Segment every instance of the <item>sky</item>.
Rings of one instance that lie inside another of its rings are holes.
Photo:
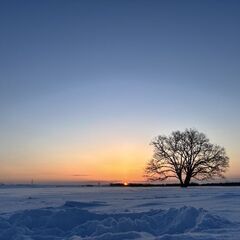
[[[6,0],[0,1],[0,178],[0,182],[30,182],[32,178],[37,182],[125,181],[143,181],[144,167],[152,155],[152,148],[149,144],[154,137],[160,134],[168,134],[177,129],[195,128],[207,135],[211,142],[224,146],[230,159],[230,167],[226,175],[228,179],[240,179],[240,152],[239,148],[240,130],[240,94],[240,13],[240,2],[236,0],[188,1],[168,0],[118,0],[84,1],[70,0],[33,1],[27,0],[18,1]]]

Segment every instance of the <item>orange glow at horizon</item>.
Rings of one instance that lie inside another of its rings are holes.
[[[80,151],[78,146],[67,146],[47,151],[40,151],[21,154],[21,159],[17,160],[14,165],[3,165],[1,168],[0,182],[26,182],[28,183],[33,179],[35,183],[48,182],[86,182],[91,181],[98,182],[102,182],[106,181],[111,182],[119,182],[126,183],[146,180],[143,176],[146,162],[152,157],[152,149],[147,143],[138,143],[138,144],[130,142],[123,144],[122,141],[115,141],[115,144],[104,143],[93,146],[90,144],[86,146]],[[238,177],[239,162],[235,161],[230,161],[232,169],[230,173],[226,172],[226,177]],[[239,159],[239,154],[236,153],[229,156],[231,160],[234,159]],[[18,159],[19,154],[16,154],[16,156],[12,155],[10,160]],[[32,161],[32,157],[34,154],[34,161]],[[23,159],[26,161],[19,161]]]
[[[25,160],[29,158],[24,165],[22,164],[17,165],[13,168],[12,166],[5,166],[2,171],[7,173],[3,174],[0,179],[0,182],[12,182],[17,181],[30,182],[32,178],[36,182],[53,182],[61,181],[68,182],[95,181],[99,182],[104,181],[118,181],[123,182],[140,181],[144,180],[143,175],[146,162],[151,156],[151,150],[149,147],[130,144],[111,145],[106,150],[104,147],[100,147],[92,149],[90,147],[82,151],[76,150],[76,147],[71,147],[67,149],[62,149],[57,152],[42,152],[35,155],[35,162],[31,161],[30,157],[24,156]]]

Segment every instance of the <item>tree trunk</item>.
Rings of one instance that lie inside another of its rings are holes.
[[[191,174],[188,173],[186,176],[185,180],[183,184],[183,185],[180,186],[182,187],[186,187],[184,188],[188,187],[191,179]]]

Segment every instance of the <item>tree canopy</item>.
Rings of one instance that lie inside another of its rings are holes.
[[[153,181],[159,180],[161,181],[170,178],[177,178],[179,181],[182,187],[187,187],[189,184],[192,178],[199,180],[203,180],[212,179],[216,177],[224,177],[224,173],[229,164],[229,159],[223,147],[210,143],[210,142],[206,135],[194,129],[187,129],[184,131],[174,131],[168,136],[160,135],[151,142],[154,148],[154,153],[152,159],[148,162],[145,170],[148,180]]]

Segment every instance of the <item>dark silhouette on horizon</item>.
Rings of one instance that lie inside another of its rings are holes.
[[[124,185],[124,183],[110,183],[109,186],[112,187],[177,187],[182,186],[178,183],[164,183],[160,184],[152,183],[128,183],[128,185]],[[207,183],[203,183],[191,182],[190,184],[189,182],[189,186],[194,187],[214,187],[218,186],[223,187],[238,187],[240,186],[240,182],[225,182]]]
[[[206,135],[193,129],[187,129],[183,132],[177,131],[172,132],[169,136],[160,135],[150,143],[154,146],[154,151],[153,158],[148,162],[145,170],[147,179],[151,181],[162,181],[171,178],[178,178],[181,187],[188,187],[192,178],[199,180],[205,180],[212,179],[215,177],[224,177],[223,175],[229,165],[229,159],[223,147],[210,143]]]

